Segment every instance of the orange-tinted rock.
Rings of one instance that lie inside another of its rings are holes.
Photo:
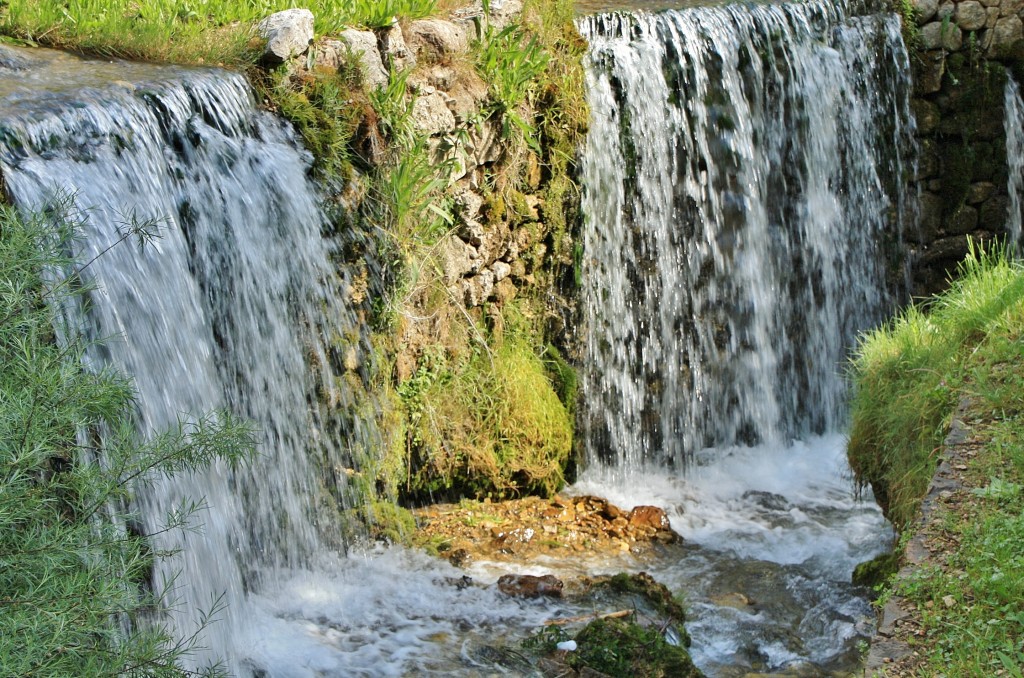
[[[534,598],[541,596],[562,597],[563,582],[553,575],[545,575],[541,576],[509,574],[500,577],[497,583],[499,590],[507,595],[519,597]]]
[[[671,530],[671,524],[665,511],[659,507],[642,505],[634,508],[629,514],[628,518],[630,526],[636,528],[652,528],[657,531],[666,530]]]

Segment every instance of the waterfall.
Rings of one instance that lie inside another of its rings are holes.
[[[588,337],[583,380],[586,406],[581,423],[590,462],[628,471],[648,467],[682,466],[695,452],[711,447],[775,443],[841,429],[843,418],[845,358],[856,333],[879,321],[890,310],[902,279],[899,256],[902,229],[913,219],[915,201],[903,185],[914,158],[908,58],[896,16],[890,14],[854,16],[842,2],[815,0],[802,3],[702,7],[652,14],[604,14],[580,20],[581,30],[591,44],[586,80],[593,119],[584,159],[584,311]]]
[[[1007,188],[1009,199],[1007,222],[1007,235],[1010,246],[1020,254],[1022,219],[1022,193],[1024,193],[1024,100],[1022,100],[1019,86],[1008,70],[1004,93],[1004,127],[1006,138],[1006,154],[1008,171]]]
[[[252,93],[241,75],[215,70],[82,61],[55,53],[35,51],[0,59],[0,168],[10,197],[24,211],[45,210],[59,193],[73,193],[73,212],[85,225],[76,249],[91,284],[87,306],[70,311],[87,339],[104,340],[87,355],[96,365],[114,365],[135,378],[137,427],[147,435],[213,410],[227,409],[256,423],[262,438],[257,462],[243,470],[217,465],[202,473],[157,480],[137,489],[142,532],[153,535],[153,548],[180,551],[159,564],[155,584],[172,586],[168,622],[180,639],[192,634],[197,613],[222,598],[228,618],[212,626],[202,643],[223,654],[244,621],[243,595],[266,584],[279,568],[298,566],[324,546],[326,526],[339,524],[335,502],[328,499],[323,470],[352,465],[337,441],[322,436],[315,390],[342,401],[350,396],[335,385],[327,342],[350,332],[360,336],[354,312],[339,301],[345,283],[330,260],[331,246],[320,234],[326,223],[319,196],[308,178],[310,159],[280,120],[255,109]],[[161,532],[165,515],[188,500],[204,500],[201,531]],[[132,223],[156,221],[158,238],[141,248],[132,239],[111,247]],[[373,429],[356,421],[346,443],[351,447],[370,443]],[[228,668],[238,674],[236,658],[228,656]]]

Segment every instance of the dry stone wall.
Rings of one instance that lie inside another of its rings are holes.
[[[916,31],[909,31],[914,84],[913,105],[921,151],[915,182],[921,193],[919,228],[906,235],[912,254],[912,295],[925,296],[943,289],[950,273],[967,252],[969,238],[984,240],[1005,236],[1008,211],[1006,141],[1004,126],[1003,95],[1008,70],[1019,70],[1024,58],[1024,0],[912,0]]]
[[[425,141],[432,164],[447,175],[449,200],[454,224],[434,249],[431,262],[458,313],[484,312],[497,317],[503,304],[537,282],[538,269],[551,264],[544,194],[548,178],[535,160],[504,138],[500,116],[489,115],[491,102],[488,86],[475,70],[471,50],[472,43],[521,19],[522,0],[492,1],[486,13],[480,3],[454,12],[446,19],[435,18],[412,21],[371,31],[348,29],[336,35],[304,43],[306,32],[290,25],[286,18],[310,22],[305,11],[275,14],[263,23],[281,33],[281,38],[269,28],[262,31],[268,45],[265,60],[272,65],[288,59],[296,77],[311,69],[339,70],[356,61],[367,89],[387,87],[391,73],[407,72],[407,92],[415,134]],[[436,317],[408,313],[399,332],[396,377],[399,383],[413,375],[421,350],[439,341]],[[372,165],[381,161],[385,146],[373,130],[363,136],[379,142],[359,145],[368,149],[361,159]],[[510,167],[522,177],[513,190],[495,187],[495,179]],[[419,301],[412,297],[408,301],[414,311]],[[551,205],[549,209],[564,210],[564,205]]]

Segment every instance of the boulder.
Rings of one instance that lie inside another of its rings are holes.
[[[671,530],[671,525],[668,517],[665,511],[659,507],[642,505],[636,507],[629,512],[628,519],[629,525],[634,528],[639,527],[643,527],[652,528],[656,530]]]
[[[451,285],[479,266],[477,251],[458,237],[449,237],[444,240],[440,249],[440,257],[443,282],[447,285]]]
[[[384,86],[388,83],[389,77],[384,65],[378,46],[376,37],[371,31],[361,31],[353,29],[346,29],[339,34],[338,40],[346,51],[357,59],[365,84],[372,88]]]
[[[258,34],[266,41],[263,57],[267,62],[280,63],[306,52],[313,40],[314,34],[314,18],[312,12],[307,9],[291,9],[272,14],[260,22],[257,27]]]
[[[919,59],[915,60],[915,93],[919,95],[931,94],[937,92],[941,89],[946,60],[942,51],[938,50],[919,53]]]
[[[976,182],[970,186],[967,198],[967,204],[976,205],[989,199],[995,192],[995,184],[991,182]]]
[[[921,46],[926,50],[943,49],[950,51],[958,51],[962,45],[963,39],[963,33],[959,27],[953,23],[942,21],[933,21],[921,28],[920,35]]]
[[[957,5],[954,15],[954,19],[959,27],[965,31],[972,31],[981,29],[985,26],[987,19],[987,14],[986,10],[980,3],[975,0],[965,0]]]
[[[1013,16],[999,18],[991,32],[991,40],[990,51],[997,56],[1011,51],[1017,42],[1021,40],[1024,33],[1024,25],[1019,17]]]
[[[556,597],[562,597],[563,582],[553,575],[545,575],[541,576],[508,574],[501,576],[498,580],[497,585],[500,591],[510,596],[529,598],[536,598],[541,596]]]
[[[455,129],[456,125],[455,117],[447,105],[447,97],[441,92],[435,90],[422,93],[414,100],[411,116],[414,126],[419,131],[428,135],[433,135],[451,132]]]
[[[938,7],[938,0],[912,0],[912,6],[916,12],[917,16],[918,23],[924,23],[932,19],[936,14]]]
[[[425,19],[411,22],[407,28],[407,44],[417,56],[427,56],[437,59],[468,51],[470,36],[465,25],[439,19]]]
[[[943,225],[943,229],[946,234],[953,235],[957,235],[969,233],[974,230],[977,225],[979,216],[976,209],[967,205],[963,205],[946,215]]]
[[[482,271],[474,277],[464,281],[463,286],[464,302],[466,306],[470,308],[483,305],[490,297],[494,289],[495,280],[493,272],[488,269]]]
[[[933,103],[921,98],[913,98],[910,103],[911,107],[917,126],[917,131],[918,135],[925,136],[932,134],[938,127],[941,117],[938,107]]]
[[[377,29],[376,34],[379,49],[385,64],[395,71],[403,71],[408,70],[416,66],[416,58],[405,42],[402,30],[399,24],[395,23],[385,28]]]

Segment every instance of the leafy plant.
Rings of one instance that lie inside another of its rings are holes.
[[[540,75],[546,70],[550,58],[535,35],[528,37],[519,25],[511,25],[496,33],[491,28],[485,37],[477,62],[477,68],[489,85],[491,96],[494,102],[492,112],[501,116],[503,127],[503,137],[511,137],[516,130],[533,149],[539,152],[539,146],[535,139],[535,130],[531,122],[522,117],[518,109],[535,89]]]

